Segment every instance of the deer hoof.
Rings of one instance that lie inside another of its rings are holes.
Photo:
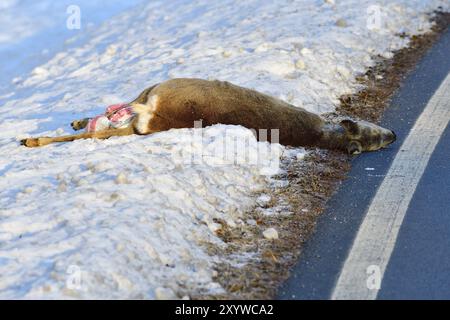
[[[29,138],[21,140],[21,144],[27,147],[37,147],[39,146],[39,142],[38,138]]]
[[[42,137],[40,138],[32,138],[22,139],[21,141],[21,145],[23,145],[27,147],[37,147],[45,145],[49,143],[50,142],[50,138],[46,137]]]
[[[88,118],[84,118],[84,119],[72,121],[71,124],[72,129],[76,131],[86,128],[88,124],[90,119]]]
[[[76,131],[81,129],[80,123],[81,122],[77,120],[72,122],[71,121],[71,125],[72,129]]]

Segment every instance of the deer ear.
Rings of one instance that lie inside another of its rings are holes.
[[[347,148],[347,150],[348,154],[352,155],[356,155],[361,153],[362,151],[362,146],[359,142],[355,141],[351,141]]]
[[[340,124],[347,132],[353,135],[357,135],[359,132],[359,128],[357,122],[354,121],[350,119],[345,119],[341,121]]]

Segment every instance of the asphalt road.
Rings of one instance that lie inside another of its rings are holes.
[[[315,234],[307,242],[299,261],[292,271],[291,278],[279,289],[278,299],[330,299],[337,288],[337,284],[359,237],[359,231],[367,217],[368,212],[380,186],[390,173],[391,164],[420,116],[450,71],[450,30],[448,30],[419,63],[416,69],[406,79],[392,101],[382,120],[382,125],[395,131],[397,135],[397,142],[387,149],[377,152],[364,154],[354,159],[349,176],[329,202],[326,211],[319,219]],[[414,188],[403,219],[396,235],[392,253],[387,256],[386,267],[383,271],[381,286],[375,295],[376,299],[450,299],[450,129],[447,124],[435,147],[417,184]],[[415,152],[419,152],[423,146],[417,144]],[[450,99],[446,105],[450,107]]]

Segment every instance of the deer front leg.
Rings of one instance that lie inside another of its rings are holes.
[[[37,147],[46,145],[51,143],[58,142],[63,142],[72,141],[80,139],[96,138],[99,139],[106,139],[113,136],[123,136],[130,135],[135,133],[133,126],[129,126],[129,127],[121,129],[111,129],[94,132],[88,132],[79,134],[71,135],[56,137],[46,137],[30,138],[21,140],[21,144],[27,147]]]

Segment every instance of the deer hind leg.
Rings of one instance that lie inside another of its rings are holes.
[[[38,147],[50,144],[56,142],[63,142],[72,141],[80,139],[96,138],[99,139],[106,139],[113,136],[123,136],[130,135],[135,133],[133,126],[129,126],[129,127],[121,129],[111,129],[94,132],[88,132],[72,135],[63,136],[57,137],[45,137],[29,138],[21,140],[21,144],[27,147]]]
[[[73,130],[77,131],[86,128],[90,120],[90,118],[84,118],[82,119],[73,121],[72,123],[71,121],[71,125],[73,129]]]

